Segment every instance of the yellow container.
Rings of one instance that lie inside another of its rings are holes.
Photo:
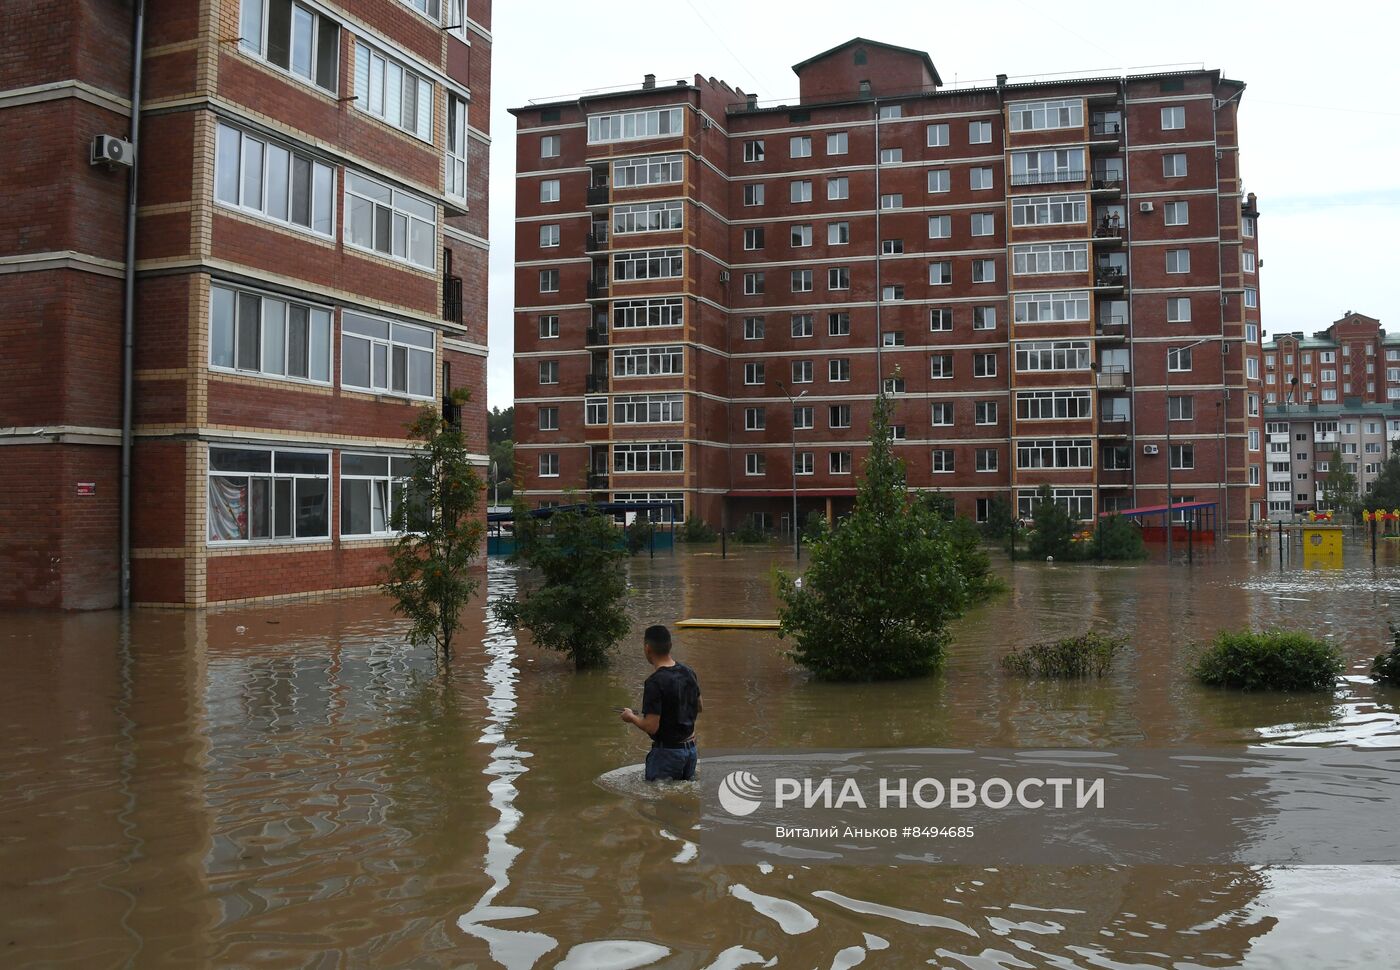
[[[1307,524],[1301,528],[1304,568],[1336,568],[1341,566],[1343,558],[1343,538],[1344,530],[1342,526]]]

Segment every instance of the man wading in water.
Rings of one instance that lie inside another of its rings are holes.
[[[666,626],[655,625],[647,628],[644,634],[644,656],[654,669],[645,682],[641,716],[628,707],[621,710],[621,720],[634,725],[652,737],[652,745],[645,762],[646,781],[667,780],[693,780],[696,768],[697,752],[694,732],[696,719],[702,708],[698,681],[693,670],[671,658],[671,637]]]

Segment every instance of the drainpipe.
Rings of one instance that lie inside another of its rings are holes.
[[[874,184],[875,206],[874,224],[875,232],[875,268],[876,356],[877,380],[876,385],[877,397],[882,389],[883,380],[882,357],[883,336],[882,327],[882,264],[880,172],[881,166],[880,111],[879,98],[873,99],[874,114]]]
[[[134,305],[138,184],[140,160],[139,132],[141,113],[145,0],[137,0],[135,10],[131,91],[131,117],[129,139],[132,145],[133,163],[129,175],[126,222],[122,355],[122,391],[120,495],[120,579],[120,607],[126,611],[130,605],[131,569],[131,471],[133,436]]]

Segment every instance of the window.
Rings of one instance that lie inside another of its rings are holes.
[[[945,169],[932,169],[927,172],[927,192],[932,193],[946,193],[950,191],[950,172]]]
[[[613,301],[613,328],[618,329],[681,326],[684,321],[683,299],[679,297]]]
[[[798,475],[810,475],[814,474],[814,454],[811,452],[799,452],[796,457],[794,472]]]
[[[765,366],[763,362],[749,362],[744,364],[744,385],[757,386],[765,383]]]
[[[541,137],[540,142],[540,155],[541,159],[555,158],[559,157],[561,152],[561,136],[557,135],[546,135]]]
[[[1022,439],[1017,442],[1017,467],[1022,469],[1041,468],[1092,468],[1093,445],[1091,439]]]
[[[553,248],[560,246],[560,226],[557,224],[548,224],[540,226],[540,248]]]
[[[621,425],[681,423],[684,419],[684,399],[681,393],[664,393],[660,394],[620,395],[613,398],[613,423]]]
[[[904,394],[906,389],[905,381],[903,377],[885,378],[882,383],[882,388],[887,395]]]
[[[1164,215],[1164,224],[1168,226],[1180,226],[1187,225],[1189,221],[1188,203],[1184,201],[1165,202],[1163,207]]]
[[[1086,195],[1074,195],[1026,196],[1014,198],[1012,208],[1012,221],[1014,226],[1046,225],[1084,223],[1087,218]]]
[[[559,428],[558,406],[548,406],[546,407],[540,407],[538,411],[538,424],[539,430],[546,431],[557,431]]]
[[[809,338],[814,335],[813,314],[807,313],[805,314],[794,314],[791,318],[791,337],[796,338]]]
[[[413,461],[410,457],[347,453],[340,455],[340,532],[342,536],[384,536],[396,534],[396,516],[405,515],[415,518],[415,504],[408,500],[407,487]]]
[[[1132,467],[1132,450],[1130,445],[1114,445],[1110,444],[1103,446],[1101,453],[1101,466],[1104,470],[1113,471],[1129,471]]]
[[[902,105],[898,104],[880,105],[878,115],[881,120],[888,120],[897,119],[902,117]],[[869,82],[862,82],[867,84]]]
[[[938,474],[955,472],[955,452],[950,449],[934,449],[932,453],[932,472]]]
[[[971,217],[971,236],[990,236],[995,234],[995,213],[974,213]]]
[[[969,123],[969,131],[968,138],[969,144],[987,144],[992,142],[992,123],[984,121],[973,121]]]
[[[978,401],[975,405],[975,424],[981,426],[996,425],[998,421],[998,403],[994,401]]]
[[[385,185],[352,172],[346,171],[347,242],[352,246],[428,269],[435,267],[437,248],[436,206],[431,203],[409,193]]]
[[[827,196],[828,200],[844,200],[849,198],[849,177],[832,177],[827,180]]]
[[[333,236],[335,220],[335,170],[329,165],[221,123],[217,132],[215,188],[218,202],[254,213],[269,220],[305,229],[323,236]]]
[[[540,339],[557,339],[560,335],[560,323],[558,315],[543,315],[538,318],[538,331]]]
[[[1187,173],[1186,155],[1182,153],[1168,153],[1163,155],[1163,176],[1171,178],[1185,177]]]
[[[790,229],[790,246],[794,248],[803,248],[812,246],[813,242],[813,227],[809,224],[802,224],[798,225],[793,225]]]
[[[928,217],[928,226],[929,238],[950,238],[952,224],[950,215],[934,215]]]
[[[828,409],[828,427],[834,429],[845,429],[851,427],[852,417],[852,410],[850,405],[830,405]]]
[[[677,247],[668,249],[650,250],[616,253],[613,258],[613,278],[617,281],[674,278],[683,276],[683,251]]]
[[[560,201],[560,180],[556,179],[550,179],[548,180],[542,180],[540,184],[540,203],[554,203]]]
[[[1175,421],[1188,421],[1194,419],[1194,398],[1189,396],[1174,396],[1168,396],[1168,405],[1169,419]]]
[[[540,293],[554,293],[559,291],[560,283],[560,271],[556,269],[539,270],[539,287]]]
[[[852,453],[849,451],[834,451],[829,453],[829,472],[832,474],[850,474],[852,466]]]
[[[1077,321],[1088,321],[1090,317],[1090,294],[1087,290],[1016,293],[1014,300],[1014,320],[1019,323]]]
[[[766,429],[766,410],[762,407],[751,407],[745,409],[745,431],[760,431]]]
[[[431,399],[435,391],[435,335],[432,330],[342,310],[342,386],[381,393]]]
[[[743,195],[743,203],[745,207],[763,206],[765,194],[763,184],[750,184],[744,186]]]
[[[814,380],[814,369],[812,360],[801,360],[792,362],[791,367],[792,383],[812,383]]]
[[[1072,181],[1082,182],[1085,177],[1084,150],[1080,148],[1068,149],[1050,149],[1016,152],[1011,155],[1011,185],[1016,186],[1033,185]]]
[[[764,161],[765,156],[765,144],[763,140],[748,140],[743,143],[743,159],[745,163],[752,163]]]
[[[286,0],[243,0],[240,16],[240,44],[245,50],[290,73],[331,93],[337,93],[338,58],[340,43],[338,24],[309,7]]]
[[[1078,98],[1014,103],[1008,106],[1008,115],[1011,131],[1016,132],[1081,127],[1083,123],[1083,101]]]
[[[794,180],[789,183],[790,187],[790,202],[795,203],[806,203],[812,201],[812,184],[811,180]]]
[[[613,162],[612,175],[614,188],[626,188],[646,185],[679,183],[683,180],[684,158],[679,154],[669,154],[617,160]]]
[[[901,255],[905,252],[904,241],[897,239],[884,239],[881,244],[881,250],[883,255]]]
[[[1166,251],[1166,273],[1171,274],[1182,274],[1189,273],[1191,268],[1190,251],[1186,249],[1171,249]]]
[[[744,335],[744,339],[749,340],[760,340],[764,338],[765,334],[765,317],[748,317],[743,320]]]
[[[1246,357],[1246,377],[1249,379],[1258,379],[1259,375],[1258,359],[1253,357]]]
[[[928,124],[926,131],[926,147],[945,147],[949,145],[949,125],[945,123]]]
[[[834,222],[827,225],[828,230],[827,235],[829,245],[845,245],[849,243],[850,237],[850,230],[848,222]]]
[[[1090,418],[1092,413],[1092,399],[1090,390],[1046,390],[1042,391],[1018,391],[1016,395],[1017,420],[1033,421],[1038,420],[1069,420]]]
[[[1091,358],[1089,341],[1066,340],[1062,341],[1022,341],[1015,344],[1015,367],[1018,372],[1034,371],[1088,370],[1090,366]]]
[[[830,336],[849,336],[851,331],[850,328],[850,316],[848,312],[833,312],[828,314],[828,331]]]
[[[834,267],[828,269],[828,290],[848,290],[850,287],[850,270],[846,267]]]
[[[989,190],[994,188],[994,176],[993,169],[988,167],[975,167],[970,169],[970,189],[975,190]]]
[[[559,365],[557,361],[549,360],[551,361],[541,361],[538,365],[538,383],[541,385],[551,385],[559,383]]]
[[[929,283],[932,285],[947,285],[952,283],[951,261],[937,261],[929,263]]]
[[[684,125],[683,107],[675,107],[646,109],[616,113],[591,115],[587,118],[588,132],[589,145],[656,137],[682,133]]]
[[[850,361],[846,358],[837,358],[828,361],[828,379],[832,382],[848,382],[850,379]]]
[[[1162,130],[1180,130],[1185,128],[1185,106],[1171,106],[1162,108],[1160,113]]]
[[[745,474],[751,476],[763,476],[766,472],[766,455],[762,453],[747,453],[745,456]]]
[[[764,244],[764,228],[760,227],[744,228],[743,235],[743,248],[747,251],[755,251],[763,248]]]
[[[620,473],[637,472],[684,472],[683,445],[676,443],[665,442],[659,443],[613,444],[613,470]]]
[[[683,204],[679,201],[668,201],[616,206],[612,210],[612,232],[616,234],[677,230],[682,228],[683,220]]]
[[[954,376],[953,355],[948,353],[930,355],[930,375],[932,379],[950,379]]]
[[[848,132],[833,132],[826,135],[826,153],[829,155],[843,155],[848,153]]]
[[[1169,297],[1167,301],[1167,321],[1173,323],[1191,322],[1191,302],[1189,297]]]
[[[978,378],[994,377],[997,373],[997,354],[989,352],[980,352],[973,355],[973,377]]]
[[[793,408],[793,420],[794,428],[800,430],[809,430],[814,428],[814,406],[806,405],[808,406],[797,406]]]
[[[998,470],[998,451],[994,448],[977,448],[975,454],[975,471],[980,472],[994,472]]]
[[[679,345],[662,345],[660,346],[620,348],[613,349],[613,376],[618,377],[640,377],[683,374],[683,348]]]
[[[1170,454],[1170,461],[1172,470],[1185,470],[1194,469],[1195,465],[1194,454],[1194,444],[1172,444]]]
[[[456,199],[465,200],[467,192],[467,102],[454,94],[449,94],[447,100],[444,186],[445,194]]]
[[[1247,308],[1258,308],[1258,292],[1256,288],[1250,287],[1244,287],[1244,306]]]
[[[1188,372],[1192,370],[1192,348],[1169,348],[1167,356],[1168,365],[1167,370],[1171,372]]]
[[[1088,243],[1050,243],[1046,244],[1016,245],[1012,247],[1012,272],[1017,275],[1045,275],[1050,273],[1087,272]]]
[[[977,283],[995,282],[996,277],[995,261],[991,259],[973,259],[972,264],[972,282]]]
[[[1248,438],[1248,450],[1253,451],[1261,451],[1261,439],[1259,429],[1249,429]]]
[[[880,196],[880,209],[887,210],[899,209],[903,207],[903,198],[902,194],[897,193],[893,194],[884,194]]]
[[[433,84],[397,61],[384,55],[357,38],[355,45],[355,107],[413,135],[427,142],[432,142]]]
[[[882,346],[887,347],[906,346],[905,336],[903,331],[886,331],[881,334],[881,340]]]
[[[952,402],[938,402],[931,405],[931,422],[933,426],[942,427],[953,427],[955,407]]]
[[[812,153],[812,140],[811,136],[792,136],[790,139],[790,157],[794,159],[811,157]]]
[[[951,332],[953,328],[952,323],[952,308],[934,308],[930,310],[930,331]]]
[[[210,367],[325,383],[330,383],[331,313],[330,309],[214,285],[210,297]]]
[[[328,452],[210,447],[207,502],[208,542],[215,543],[318,539],[329,539],[330,457]]]
[[[879,159],[881,164],[895,164],[903,162],[903,153],[902,148],[887,148],[880,151]]]

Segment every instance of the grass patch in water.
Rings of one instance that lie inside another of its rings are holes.
[[[1027,677],[1043,677],[1069,679],[1087,677],[1104,677],[1109,670],[1116,656],[1128,644],[1125,637],[1107,635],[1091,631],[1078,636],[1016,648],[1000,660],[1004,672]]]
[[[1371,669],[1371,677],[1377,682],[1391,686],[1400,686],[1400,629],[1393,625],[1390,628],[1395,643],[1390,650],[1375,657]]]
[[[1211,645],[1202,650],[1196,659],[1193,672],[1197,680],[1206,685],[1247,690],[1266,690],[1296,692],[1332,690],[1345,667],[1340,652],[1334,645],[1301,632],[1281,630],[1259,632],[1243,631],[1221,631]]]

